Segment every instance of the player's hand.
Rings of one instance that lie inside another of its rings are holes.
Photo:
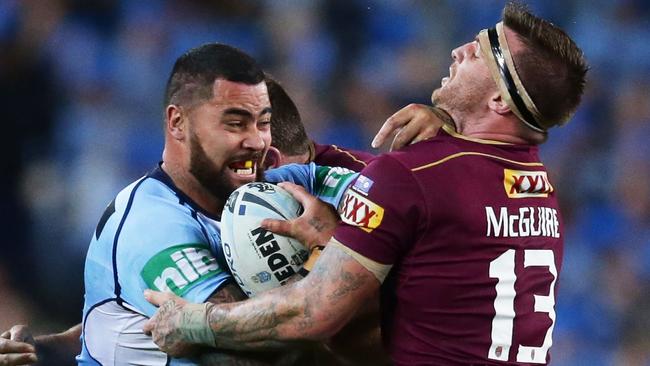
[[[38,360],[33,338],[27,326],[23,325],[17,325],[0,335],[0,366],[28,365],[37,362]]]
[[[436,135],[440,127],[446,123],[454,123],[449,115],[440,108],[419,104],[410,104],[401,109],[386,120],[374,138],[371,144],[373,148],[377,148],[383,145],[391,134],[396,133],[390,147],[390,151],[396,150],[409,144],[412,144],[432,137]]]
[[[309,248],[310,250],[317,246],[325,246],[333,234],[339,219],[338,215],[333,207],[321,201],[316,197],[311,195],[301,186],[286,182],[277,184],[289,192],[295,199],[301,203],[304,209],[303,214],[297,218],[290,220],[284,220],[266,219],[262,221],[261,226],[268,230],[278,234],[295,238]]]
[[[197,344],[205,343],[203,339],[197,339],[197,335],[207,334],[211,337],[211,330],[207,329],[196,329],[207,325],[207,304],[192,304],[174,294],[145,290],[144,295],[145,299],[159,308],[152,318],[145,323],[143,330],[145,334],[152,336],[154,343],[164,352],[174,357],[191,356],[198,350]],[[211,345],[214,346],[214,338],[211,338]],[[203,311],[206,314],[198,314]],[[197,318],[201,321],[196,322]]]

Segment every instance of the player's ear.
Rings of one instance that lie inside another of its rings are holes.
[[[185,118],[183,109],[177,105],[171,104],[167,106],[165,115],[166,119],[166,129],[169,134],[175,139],[179,140],[183,140],[185,136],[184,134],[185,126]]]
[[[272,146],[270,146],[267,152],[263,165],[265,169],[271,169],[279,167],[281,165],[281,161],[282,157],[281,152],[276,148]]]
[[[488,98],[488,108],[492,111],[500,115],[504,115],[511,112],[511,109],[498,91],[496,91]]]

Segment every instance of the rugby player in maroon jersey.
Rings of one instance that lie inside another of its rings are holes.
[[[453,50],[450,74],[432,94],[432,103],[447,112],[454,121],[434,138],[373,159],[346,194],[339,209],[342,221],[331,240],[329,233],[310,228],[318,237],[301,241],[329,243],[306,279],[239,303],[220,305],[195,305],[166,294],[147,292],[146,297],[161,309],[145,326],[161,349],[173,355],[188,342],[229,349],[257,349],[302,339],[323,339],[337,332],[381,286],[382,294],[383,335],[394,365],[518,365],[549,364],[555,315],[555,298],[563,251],[563,228],[554,188],[537,153],[537,145],[546,140],[548,128],[567,122],[579,104],[584,88],[587,67],[580,49],[564,32],[552,24],[533,15],[520,5],[507,3],[501,23],[480,32],[474,40]],[[293,223],[270,221],[266,227],[301,238],[303,228],[318,220],[323,221],[328,211],[298,187],[286,185],[305,206],[305,215]]]

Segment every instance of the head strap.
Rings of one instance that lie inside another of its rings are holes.
[[[517,117],[530,128],[538,132],[546,133],[546,129],[543,127],[544,121],[540,113],[524,87],[515,68],[512,56],[509,49],[502,22],[499,22],[495,28],[485,29],[479,33],[478,38],[481,50],[488,61],[488,66],[492,76],[499,88],[500,93],[506,103]]]

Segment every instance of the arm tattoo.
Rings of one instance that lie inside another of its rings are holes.
[[[356,290],[360,288],[363,284],[365,280],[364,276],[360,274],[356,274],[349,272],[344,272],[340,274],[340,287],[336,288],[333,293],[327,296],[330,301],[331,305],[335,305],[340,299],[344,298],[347,294]]]
[[[208,320],[215,337],[217,347],[233,349],[250,349],[276,346],[286,344],[288,340],[305,338],[320,339],[327,338],[353,316],[357,308],[369,297],[373,295],[379,286],[378,280],[352,257],[339,248],[325,249],[312,273],[302,281],[269,291],[247,301],[234,304],[224,304],[212,307],[208,315]]]
[[[282,355],[269,352],[257,352],[253,353],[249,352],[246,353],[233,351],[205,352],[200,355],[200,365],[221,365],[244,366],[260,366],[271,365]],[[233,303],[239,301],[245,300],[247,297],[239,287],[234,282],[229,282],[214,293],[205,301],[215,304]]]

